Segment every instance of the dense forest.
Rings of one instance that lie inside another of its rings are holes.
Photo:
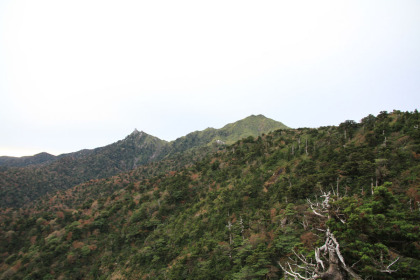
[[[413,112],[382,112],[376,116],[370,115],[357,122],[348,120],[339,125],[319,128],[280,129],[257,136],[249,136],[235,142],[199,147],[172,155],[105,178],[97,178],[69,188],[50,193],[19,208],[7,206],[0,209],[0,279],[287,279],[418,279],[420,272],[420,115],[417,110]]]
[[[0,157],[0,207],[22,207],[44,195],[60,190],[65,190],[78,184],[94,179],[105,178],[155,162],[162,160],[177,160],[180,156],[192,162],[193,158],[183,154],[195,154],[193,150],[207,148],[219,143],[233,143],[245,136],[257,136],[273,130],[287,127],[283,124],[261,115],[256,116],[252,115],[242,120],[228,124],[220,129],[209,128],[203,131],[196,131],[170,142],[165,141],[136,129],[124,139],[109,145],[91,150],[82,150],[77,152],[55,156],[43,153],[30,157],[15,158],[11,157]]]

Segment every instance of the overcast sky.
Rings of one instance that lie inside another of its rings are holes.
[[[211,127],[218,128],[252,114],[262,114],[294,128],[336,125],[349,119],[358,121],[369,114],[393,110],[412,111],[420,106],[420,1],[385,1],[279,1],[216,1],[176,1],[36,0],[0,0],[0,155],[30,155],[43,151],[56,154],[103,146],[124,138],[136,128],[165,140],[173,140],[190,132]]]

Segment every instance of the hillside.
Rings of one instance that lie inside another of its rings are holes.
[[[31,165],[36,165],[48,163],[52,162],[56,160],[56,156],[46,153],[40,153],[33,156],[17,157],[1,156],[0,159],[0,166],[17,167],[23,167]]]
[[[289,129],[283,123],[275,121],[262,115],[254,116],[256,115],[251,115],[251,116],[233,123],[228,124],[220,129],[208,128],[202,131],[195,131],[177,139],[171,143],[171,153],[178,152],[182,152],[191,148],[196,147],[204,146],[212,144],[232,144],[241,139],[251,136],[256,137],[265,133],[279,129]]]
[[[3,169],[9,167],[23,167],[44,165],[52,163],[62,158],[69,157],[74,159],[81,158],[85,157],[93,153],[96,149],[88,150],[90,149],[85,149],[79,151],[65,154],[61,154],[57,156],[44,152],[31,156],[16,157],[4,156],[0,157],[0,168],[3,167]]]
[[[165,147],[166,142],[155,137],[146,134],[142,132],[135,131],[124,139],[108,146],[88,151],[68,154],[63,156],[51,163],[46,165],[38,165],[21,168],[4,168],[0,169],[0,206],[21,206],[49,192],[66,189],[77,184],[93,179],[104,178],[133,168],[139,165],[148,163],[158,157]]]
[[[327,280],[327,272],[331,270],[341,279],[416,279],[420,273],[420,187],[420,149],[419,112],[394,112],[365,117],[360,123],[346,121],[336,127],[307,128],[275,131],[259,137],[248,137],[229,145],[220,146],[200,155],[195,162],[168,172],[176,162],[166,159],[108,178],[90,181],[50,196],[29,209],[3,209],[0,216],[0,279],[284,279],[286,274],[312,276]],[[155,167],[163,171],[153,175]],[[329,245],[328,250],[322,248],[324,243]],[[187,157],[179,159],[188,163]]]
[[[20,207],[48,193],[67,189],[75,185],[91,180],[109,177],[164,158],[173,159],[179,158],[179,154],[191,149],[199,149],[214,144],[217,139],[231,143],[238,140],[245,136],[257,136],[279,128],[286,128],[283,124],[260,115],[252,116],[226,126],[221,129],[210,129],[200,132],[196,132],[171,142],[167,142],[144,132],[134,131],[124,139],[112,144],[100,148],[61,155],[56,157],[44,153],[32,157],[14,158],[8,158],[3,160],[4,165],[10,165],[0,167],[0,207]]]

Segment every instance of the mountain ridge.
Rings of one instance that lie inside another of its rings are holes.
[[[43,164],[54,161],[54,160],[56,156],[53,155],[46,152],[42,152],[31,156],[16,157],[8,156],[1,156],[0,159],[0,166],[21,167],[25,166]]]
[[[314,279],[316,275],[327,275],[332,266],[340,279],[417,279],[420,272],[419,224],[420,196],[420,133],[418,129],[420,114],[416,113],[383,112],[377,116],[368,116],[359,122],[345,121],[338,126],[278,130],[261,136],[244,138],[231,145],[209,146],[199,160],[191,160],[191,153],[185,160],[189,163],[176,170],[163,166],[164,172],[152,173],[161,164],[179,163],[180,157],[153,162],[125,173],[102,179],[89,181],[41,199],[37,204],[25,209],[0,209],[0,279],[252,279],[283,279],[296,273]],[[318,252],[323,263],[310,262]],[[317,207],[325,202],[330,208],[325,212]],[[331,252],[341,252],[335,259]]]
[[[47,193],[58,190],[63,190],[86,181],[108,177],[166,158],[176,157],[187,150],[211,145],[217,138],[226,139],[233,142],[244,136],[250,136],[254,137],[278,128],[287,128],[283,124],[260,115],[258,116],[251,116],[237,122],[229,124],[221,129],[213,129],[194,132],[170,142],[158,138],[136,129],[123,139],[108,145],[89,150],[83,150],[57,156],[46,163],[33,164],[28,166],[10,167],[4,166],[0,168],[0,206],[15,206],[19,207]]]
[[[20,156],[19,157],[13,156],[0,156],[0,166],[15,167],[21,167],[46,163],[68,156],[76,157],[80,157],[84,156],[97,149],[103,148],[113,144],[113,143],[110,144],[90,149],[84,149],[72,152],[59,154],[60,155],[53,155],[47,152],[41,152],[34,155]],[[136,128],[129,134],[124,138],[116,141],[115,143],[125,139],[131,135],[141,134],[144,133],[151,136],[155,137],[162,141],[169,143],[173,143],[180,139],[192,134],[197,133],[205,133],[211,131],[222,131],[233,126],[237,123],[245,123],[249,120],[253,120],[257,119],[270,122],[271,126],[269,127],[272,129],[288,129],[290,128],[278,121],[268,118],[261,114],[256,115],[251,115],[232,123],[229,123],[220,128],[207,127],[206,129],[202,130],[198,130],[194,131],[170,141],[164,140],[156,136],[151,135],[144,131]],[[255,132],[251,131],[247,136],[256,136]],[[270,130],[265,129],[261,129],[261,133],[267,132]],[[41,158],[49,156],[47,160]],[[233,141],[229,141],[227,143],[229,144]],[[240,140],[240,135],[237,140]]]

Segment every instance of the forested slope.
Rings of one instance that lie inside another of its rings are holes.
[[[314,273],[321,279],[327,279],[327,272],[331,270],[344,279],[417,279],[420,272],[420,197],[419,193],[420,149],[419,112],[394,112],[365,117],[360,123],[345,121],[337,127],[323,127],[316,129],[279,130],[259,137],[248,137],[228,146],[220,147],[200,156],[197,162],[171,171],[147,175],[147,167],[101,180],[91,181],[50,197],[32,209],[3,209],[0,218],[0,279],[282,279],[286,273],[299,273],[304,279]],[[97,195],[104,189],[112,189],[113,194]]]
[[[136,130],[124,139],[104,147],[61,155],[56,157],[46,154],[40,154],[32,157],[14,158],[6,158],[0,159],[6,166],[0,167],[0,207],[21,207],[48,193],[53,193],[58,190],[65,190],[76,185],[90,180],[104,178],[128,171],[144,165],[164,159],[172,160],[178,160],[180,154],[190,150],[189,154],[199,153],[207,147],[236,141],[245,136],[257,136],[279,128],[288,128],[283,124],[260,115],[249,117],[227,125],[220,129],[211,128],[191,133],[172,142],[168,142]]]
[[[40,153],[33,156],[17,157],[0,156],[0,166],[17,167],[23,167],[31,165],[36,165],[48,163],[52,162],[56,160],[56,156],[46,153]]]
[[[0,168],[0,207],[21,207],[30,202],[50,192],[67,189],[77,184],[93,179],[105,178],[134,168],[140,165],[146,164],[162,156],[165,151],[167,142],[142,132],[135,131],[124,139],[110,145],[85,152],[73,153],[63,156],[49,164],[29,166],[25,167],[4,167]]]

